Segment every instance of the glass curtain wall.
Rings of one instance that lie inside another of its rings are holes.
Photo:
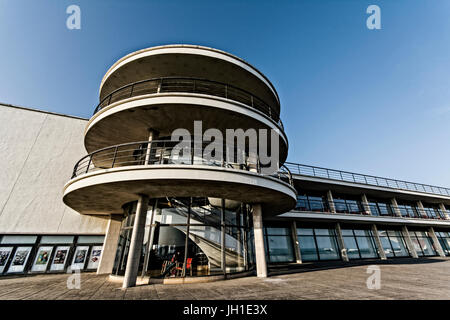
[[[398,208],[400,212],[402,217],[419,218],[421,217],[421,215],[415,204],[405,203],[399,202],[398,204]]]
[[[295,260],[295,256],[292,241],[291,233],[289,227],[264,227],[266,255],[268,256],[269,263],[292,262]]]
[[[298,195],[297,200],[297,204],[295,209],[301,211],[327,212],[330,212],[327,200],[325,195],[315,194],[304,194],[302,195]]]
[[[445,217],[444,213],[438,206],[424,203],[424,212],[427,216],[428,218],[433,219],[445,219]]]
[[[426,231],[410,231],[410,236],[415,249],[419,257],[420,256],[432,256],[436,255],[436,252],[431,238]]]
[[[371,230],[364,230],[342,229],[343,240],[346,248],[349,259],[377,258],[378,254],[373,235]]]
[[[297,237],[300,249],[302,261],[312,261],[335,260],[340,259],[340,252],[337,240],[336,231],[334,228],[327,229],[323,228],[297,228]]]
[[[409,252],[407,248],[406,243],[403,236],[400,231],[392,230],[378,230],[379,236],[384,250],[387,257],[406,257],[410,256]]]
[[[141,274],[153,277],[163,277],[204,276],[245,271],[254,269],[254,255],[251,213],[251,206],[235,201],[213,198],[199,197],[194,198],[170,198],[150,199],[149,210],[147,214],[143,246],[139,269]],[[136,206],[136,202],[125,205],[125,212],[126,216],[122,224],[114,269],[114,274],[124,274],[134,220]]]
[[[371,199],[370,201],[369,199],[369,205],[371,212],[372,215],[377,216],[394,216],[394,213],[391,204],[386,202],[379,201]]]
[[[445,254],[445,255],[449,256],[450,254],[450,232],[441,232],[437,231],[435,232],[438,239]]]
[[[365,211],[361,202],[359,199],[355,199],[347,198],[346,196],[338,195],[334,195],[334,202],[335,208],[337,213],[342,213],[359,214],[363,214]]]

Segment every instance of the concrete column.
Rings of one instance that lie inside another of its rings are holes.
[[[362,204],[365,212],[365,214],[370,215],[371,215],[371,211],[368,200],[366,194],[362,194],[361,199]]]
[[[336,212],[333,196],[331,190],[328,190],[327,195],[327,199],[330,210],[332,213],[336,213]]]
[[[121,226],[121,222],[124,216],[120,215],[111,215],[108,223],[101,256],[97,270],[97,274],[111,274],[113,269],[117,249]]]
[[[428,218],[427,213],[426,215],[425,209],[422,202],[420,200],[418,201],[417,202],[417,206],[419,210],[419,215],[425,218]]]
[[[254,204],[253,207],[253,221],[254,233],[255,251],[256,261],[257,277],[267,277],[268,274],[267,269],[264,240],[263,229],[262,212],[262,208],[260,204]]]
[[[225,225],[225,199],[222,198],[221,201],[221,264],[223,273],[226,278],[226,245],[225,240],[226,242]]]
[[[444,257],[446,256],[444,251],[437,237],[433,227],[430,227],[428,231],[430,236],[432,239],[435,249],[439,256]]]
[[[346,247],[343,239],[341,227],[339,223],[336,223],[336,231],[338,244],[341,250],[341,256],[343,261],[345,262],[349,262],[349,260]]]
[[[450,216],[449,213],[446,208],[444,204],[442,203],[440,203],[439,206],[440,209],[443,213],[445,217],[445,219],[450,220]]]
[[[407,227],[403,225],[402,229],[402,233],[409,251],[410,251],[410,253],[413,258],[418,258],[418,255],[413,244]]]
[[[146,216],[148,208],[148,203],[149,199],[147,195],[139,195],[139,199],[137,204],[135,220],[134,222],[130,244],[126,267],[125,272],[124,279],[122,287],[125,288],[131,287],[136,285],[137,276],[141,254],[145,229]]]
[[[379,255],[382,260],[386,260],[387,259],[382,243],[378,233],[377,227],[374,223],[374,225],[372,225],[372,232],[374,236],[375,243],[377,247],[379,254]]]
[[[249,171],[256,172],[260,172],[260,167],[258,155],[256,153],[250,152],[246,160],[246,163],[249,169]]]
[[[291,234],[294,247],[294,251],[296,260],[296,263],[302,263],[301,257],[301,253],[298,240],[297,234],[297,230],[296,221],[292,221],[291,226]]]
[[[159,135],[160,134],[156,131],[152,129],[149,129],[149,135],[148,140],[149,142],[147,148],[145,159],[145,164],[149,164],[149,162],[151,159],[153,155],[152,152],[152,141],[158,139]]]
[[[392,198],[391,201],[391,205],[395,215],[398,217],[402,217],[400,210],[398,206],[398,204],[396,200],[396,198]]]

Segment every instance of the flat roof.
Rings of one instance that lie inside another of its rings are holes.
[[[37,112],[59,116],[71,118],[81,120],[88,121],[89,119],[84,118],[76,116],[59,113],[51,112],[40,109],[26,107],[15,105],[4,103],[0,102],[0,106],[3,107],[7,107],[25,110],[26,111],[30,111]]]

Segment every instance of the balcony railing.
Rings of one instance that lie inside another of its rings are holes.
[[[448,188],[441,187],[392,179],[343,171],[292,163],[286,162],[285,165],[290,169],[293,174],[324,178],[334,180],[357,183],[376,186],[404,190],[421,192],[441,195],[450,196],[450,189]]]
[[[216,160],[203,157],[204,147],[208,145],[206,142],[201,148],[187,147],[183,149],[174,149],[179,147],[177,141],[163,140],[154,140],[150,142],[146,141],[135,142],[122,144],[101,149],[86,155],[77,162],[73,170],[72,179],[84,174],[100,170],[121,167],[143,165],[147,166],[154,165],[174,165],[178,164],[215,166],[261,173],[263,169],[258,158],[252,157],[252,161],[247,157],[245,163],[230,162],[223,160]],[[267,175],[278,179],[293,186],[292,176],[290,170],[283,166],[272,174]]]
[[[297,200],[297,204],[295,210],[302,211],[323,212],[330,212],[328,204],[326,201],[316,200],[311,200],[299,198]]]
[[[395,212],[399,212],[402,218],[425,219],[429,219],[446,220],[445,214],[442,210],[435,208],[425,208],[423,209],[415,207],[396,206],[388,205],[386,211],[382,212],[378,212],[372,202],[368,204],[369,213],[361,202],[352,203],[348,203],[337,200],[333,202],[337,214],[350,214],[354,215],[377,216],[386,217],[384,216],[399,217]],[[295,210],[305,212],[320,212],[329,214],[331,211],[327,201],[313,200],[309,200],[301,198],[298,198]],[[448,210],[446,214],[449,214]]]
[[[274,121],[284,130],[278,111],[271,107],[261,99],[247,91],[228,84],[205,79],[181,77],[166,77],[162,78],[153,78],[132,83],[115,90],[105,97],[96,107],[94,113],[95,114],[103,108],[115,102],[132,97],[149,94],[168,93],[196,93],[210,95],[224,98],[239,102],[244,104],[263,113]]]

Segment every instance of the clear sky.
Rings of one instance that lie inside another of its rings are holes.
[[[117,59],[133,51],[151,46],[176,43],[205,45],[227,51],[248,61],[264,73],[276,87],[281,99],[282,117],[290,143],[289,161],[450,187],[450,0],[407,0],[251,1],[234,0],[206,1],[182,0],[139,1],[87,0],[83,1],[47,0],[0,0],[0,102],[90,118],[98,99],[98,89],[102,76]],[[371,3],[381,7],[381,30],[368,30],[366,26],[366,9]],[[71,3],[81,7],[81,30],[66,29],[66,9]]]

